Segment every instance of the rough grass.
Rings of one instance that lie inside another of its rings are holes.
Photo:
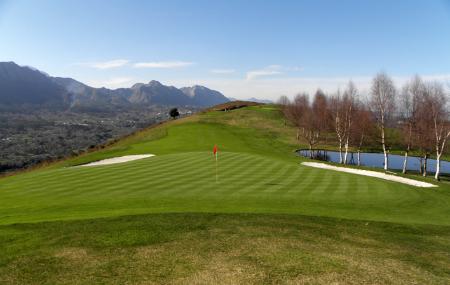
[[[1,251],[5,253],[0,258],[0,283],[17,284],[196,284],[404,284],[447,284],[450,280],[449,260],[450,254],[450,227],[418,226],[354,221],[286,215],[157,214],[149,215],[78,221],[0,226]]]
[[[374,284],[449,283],[450,249],[450,187],[448,183],[440,183],[437,189],[423,189],[368,177],[303,167],[295,155],[295,130],[285,125],[279,110],[272,106],[253,106],[228,112],[209,112],[163,124],[138,133],[104,149],[40,169],[0,179],[0,284],[141,284],[164,283],[182,284],[251,283],[319,284],[328,283],[356,284],[367,283]],[[70,167],[79,164],[116,156],[151,153],[156,157],[120,164],[88,168]],[[215,143],[220,149],[217,182],[215,163],[211,151]]]

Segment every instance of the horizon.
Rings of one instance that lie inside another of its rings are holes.
[[[417,73],[426,80],[439,80],[448,88],[450,79],[450,1],[380,1],[362,4],[357,1],[332,2],[326,1],[307,2],[287,1],[282,3],[249,1],[243,4],[238,1],[216,1],[212,4],[204,1],[189,3],[181,1],[157,1],[128,3],[124,1],[100,2],[13,1],[0,0],[0,32],[6,45],[0,45],[0,61],[13,61],[22,66],[32,66],[53,76],[73,78],[90,86],[114,89],[131,86],[136,83],[157,80],[163,84],[178,87],[200,85],[219,91],[228,97],[243,99],[254,98],[276,100],[282,95],[291,97],[300,92],[313,93],[318,87],[328,93],[344,87],[349,80],[353,80],[362,93],[367,92],[373,76],[380,71],[387,72],[399,87]]]

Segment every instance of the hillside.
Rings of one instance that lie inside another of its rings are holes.
[[[3,283],[28,284],[57,283],[62,279],[68,284],[99,283],[158,283],[189,284],[222,283],[224,279],[231,284],[291,283],[400,284],[420,283],[445,284],[450,280],[450,219],[450,185],[444,181],[432,190],[361,176],[306,167],[298,164],[305,159],[296,156],[295,130],[285,124],[280,111],[273,105],[256,105],[225,111],[210,110],[182,119],[169,121],[141,131],[103,149],[36,170],[0,179],[0,279]],[[156,156],[127,163],[95,167],[73,167],[92,161],[132,154],[152,154]],[[217,166],[211,151],[216,143],[219,149]]]

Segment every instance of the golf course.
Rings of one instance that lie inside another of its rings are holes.
[[[302,284],[450,284],[450,183],[412,175],[398,175],[430,183],[438,187],[423,188],[367,176],[310,167],[300,164],[311,160],[296,155],[295,150],[301,148],[296,140],[296,129],[288,124],[276,104],[250,106],[228,111],[212,109],[189,116],[155,125],[105,146],[78,156],[0,178],[0,284]],[[130,155],[147,155],[141,159],[120,163],[80,167],[84,164]],[[217,161],[212,150],[216,144],[218,148]]]

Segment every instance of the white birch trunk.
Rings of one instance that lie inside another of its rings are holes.
[[[402,173],[405,174],[406,174],[407,169],[408,155],[408,151],[406,151],[405,154],[404,158],[403,167]]]
[[[384,125],[384,121],[382,118],[381,135],[382,145],[384,157],[384,170],[387,171],[388,169],[388,155],[385,142],[385,136]]]
[[[387,172],[388,168],[388,160],[389,162],[388,158],[388,154],[386,150],[384,150],[384,170],[386,170]]]
[[[436,169],[435,178],[436,180],[440,180],[440,155],[441,157],[440,153],[438,156],[437,154],[436,163]]]
[[[347,164],[348,154],[348,148],[349,146],[348,137],[347,140],[345,144],[345,151],[344,160],[344,164]]]

